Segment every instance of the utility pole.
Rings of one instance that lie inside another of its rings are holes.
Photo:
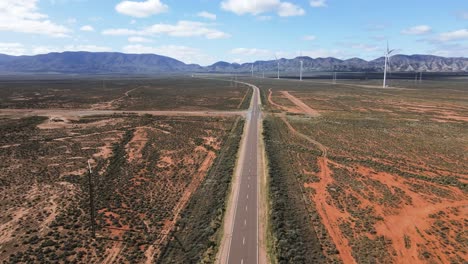
[[[95,218],[94,196],[94,195],[92,183],[92,171],[91,166],[89,160],[88,161],[88,177],[89,189],[89,193],[90,213],[91,227],[92,237],[94,238],[96,237]]]

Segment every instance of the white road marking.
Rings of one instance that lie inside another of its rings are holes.
[[[243,237],[243,245],[245,245],[245,237]]]
[[[248,184],[248,188],[250,188],[250,184]]]
[[[247,211],[247,204],[245,207],[245,211]]]
[[[249,195],[247,193],[246,199],[248,199]]]
[[[242,263],[244,262],[242,258],[241,260],[241,264],[244,264]]]
[[[246,223],[246,218],[244,221],[244,225],[246,226],[247,222]]]

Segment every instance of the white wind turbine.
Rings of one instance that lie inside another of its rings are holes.
[[[383,84],[383,88],[387,87],[386,84],[386,80],[387,70],[389,62],[391,55],[395,50],[389,50],[388,40],[387,43],[387,49],[385,54],[385,58],[384,75]]]
[[[300,63],[300,81],[302,81],[303,67],[302,52],[300,54],[300,60],[301,58]]]
[[[277,63],[277,79],[280,79],[280,72],[279,74],[280,70],[280,63],[276,55],[275,54],[275,58]]]

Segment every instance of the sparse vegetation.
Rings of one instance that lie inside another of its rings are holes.
[[[276,137],[267,141],[268,158],[273,159],[270,170],[273,197],[271,222],[278,221],[275,210],[283,213],[285,209],[275,209],[275,199],[291,206],[298,201],[290,192],[307,200],[306,205],[310,213],[307,217],[309,222],[301,222],[306,226],[313,226],[323,253],[327,258],[326,262],[341,260],[348,262],[353,260],[359,263],[397,263],[410,257],[425,262],[459,263],[466,255],[460,235],[455,235],[465,224],[458,213],[466,203],[468,169],[464,146],[468,139],[467,115],[468,111],[466,87],[459,82],[444,81],[447,85],[441,86],[441,82],[428,82],[413,89],[379,89],[359,86],[365,82],[354,81],[358,86],[330,85],[307,82],[295,82],[272,80],[251,80],[262,86],[262,96],[268,104],[265,108],[271,112],[265,127],[274,126],[268,132]],[[292,101],[285,97],[282,91],[287,91],[320,113],[320,117],[311,117]],[[279,196],[273,185],[279,174],[283,178],[275,184],[282,186],[283,190]],[[308,238],[310,233],[300,232],[295,241]],[[302,214],[286,214],[296,221],[304,218]],[[293,242],[285,243],[286,248],[301,248]],[[284,236],[274,227],[275,234],[277,240]],[[319,151],[326,148],[326,157]],[[278,250],[278,259],[284,253]],[[286,186],[294,191],[286,192]],[[296,181],[295,185],[287,183]]]
[[[234,171],[240,141],[243,131],[244,121],[239,119],[230,132],[223,141],[224,145],[217,151],[217,157],[209,171],[204,181],[184,210],[181,215],[181,219],[177,222],[177,227],[171,235],[173,237],[165,249],[165,253],[161,259],[161,263],[213,263],[217,254],[221,232],[220,228],[223,220],[228,192]]]
[[[224,196],[229,183],[238,142],[243,121],[237,117],[205,117],[139,115],[128,113],[109,115],[74,116],[71,112],[64,114],[54,110],[47,117],[27,116],[10,112],[0,116],[0,210],[5,213],[0,214],[0,262],[10,263],[21,262],[48,262],[93,263],[102,262],[135,263],[147,261],[157,261],[167,244],[172,247],[172,232],[187,225],[188,218],[200,219],[194,224],[204,229],[192,228],[191,232],[180,236],[185,244],[196,236],[202,244],[195,245],[185,259],[202,256],[213,248],[224,207]],[[4,88],[12,84],[1,83],[0,107],[79,108],[104,106],[103,102],[114,100],[140,82],[151,82],[147,80],[113,80],[105,83],[107,88],[78,89],[71,80],[59,82],[25,82],[23,89]],[[168,79],[160,82],[175,90],[173,94],[162,89],[165,99],[156,94],[150,98],[151,88],[139,97],[155,101],[162,99],[166,105],[154,109],[177,108],[175,93],[180,97],[193,102],[193,109],[238,109],[247,88],[228,87],[230,83],[204,80],[198,80],[196,84]],[[88,186],[86,164],[91,159],[96,210],[97,240],[91,239]],[[118,108],[120,104],[138,100],[135,95],[118,102],[110,104],[111,108]],[[11,99],[12,92],[16,96],[35,97],[20,102]],[[100,85],[99,81],[87,80],[80,85]],[[205,204],[205,195],[213,195],[212,204]],[[212,93],[217,88],[228,91]],[[205,207],[202,215],[195,211]],[[209,170],[215,163],[217,170]],[[209,216],[211,221],[201,222]],[[208,101],[202,98],[213,95]],[[181,107],[190,103],[180,102]],[[46,95],[57,94],[55,98]]]

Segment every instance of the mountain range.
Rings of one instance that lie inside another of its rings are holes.
[[[151,74],[200,72],[205,73],[247,73],[251,71],[253,63],[255,72],[275,73],[277,69],[277,61],[273,60],[267,61],[258,61],[240,64],[221,61],[205,67],[195,64],[186,64],[178,60],[164,56],[152,54],[129,54],[110,52],[63,52],[29,56],[13,56],[0,54],[0,73],[4,74],[25,73],[35,74],[40,73],[87,74]],[[326,58],[312,58],[304,56],[291,59],[279,59],[281,73],[297,72],[301,60],[304,64],[304,72],[323,71],[352,71],[383,72],[384,57],[368,61],[358,58],[343,60],[330,57]],[[451,58],[429,55],[396,55],[391,57],[390,65],[392,72],[468,72],[468,58],[463,57]]]

